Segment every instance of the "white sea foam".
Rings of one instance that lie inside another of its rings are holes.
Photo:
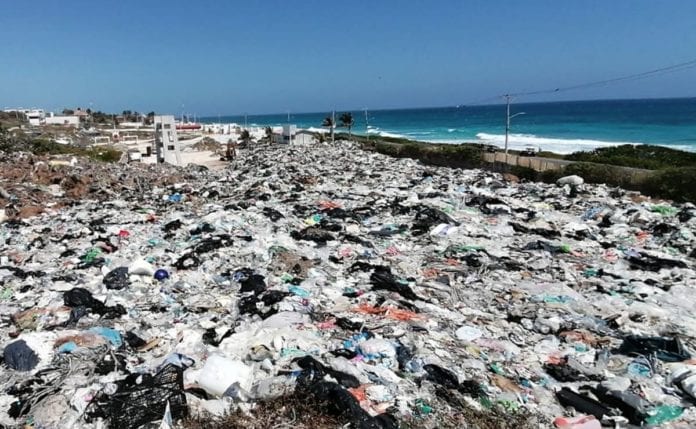
[[[564,139],[539,137],[535,135],[527,134],[510,134],[508,141],[509,148],[520,150],[530,146],[546,151],[551,151],[557,153],[566,154],[582,150],[590,150],[595,148],[631,144],[641,144],[634,142],[612,142],[596,140],[580,139]],[[500,147],[504,147],[505,139],[505,135],[481,133],[476,134],[479,143],[492,144]]]
[[[377,135],[381,137],[400,138],[408,138],[407,136],[399,134],[391,133],[384,131],[379,130],[379,128],[374,128],[372,129],[368,129],[368,134],[373,134]]]

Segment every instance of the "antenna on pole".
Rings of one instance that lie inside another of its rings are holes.
[[[366,136],[369,143],[370,138],[369,131],[369,125],[368,114],[368,110],[365,106],[364,110],[365,116],[366,132]]]

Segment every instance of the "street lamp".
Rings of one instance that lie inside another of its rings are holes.
[[[505,159],[506,165],[508,162],[508,145],[510,125],[510,120],[515,117],[526,114],[525,112],[519,112],[510,116],[510,105],[511,97],[510,95],[506,95],[506,119],[505,142]]]

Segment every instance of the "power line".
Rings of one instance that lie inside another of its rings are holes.
[[[591,82],[559,88],[509,94],[512,96],[521,96],[536,95],[554,93],[605,86],[610,84],[628,81],[633,81],[651,77],[690,69],[696,67],[696,59],[694,59],[689,61],[640,73],[609,79]]]
[[[610,85],[616,83],[633,81],[696,68],[696,58],[688,61],[639,73],[608,79],[590,82],[563,87],[525,92],[511,93],[481,99],[466,103],[463,105],[474,105],[487,103],[492,101],[499,100],[508,96],[512,97],[516,97],[536,95],[551,94],[576,90],[588,89]]]

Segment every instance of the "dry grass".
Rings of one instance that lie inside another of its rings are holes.
[[[194,416],[183,422],[182,428],[187,429],[311,429],[336,429],[354,426],[346,426],[348,419],[327,414],[327,405],[314,398],[302,398],[295,396],[288,396],[271,401],[259,403],[249,415],[238,410],[222,418],[207,416]],[[544,426],[544,422],[540,421],[537,417],[521,411],[511,412],[496,409],[479,411],[467,406],[451,407],[443,403],[433,405],[433,412],[425,416],[413,416],[403,419],[399,425],[399,429],[534,429]]]
[[[334,416],[327,415],[324,411],[326,407],[321,406],[322,404],[302,398],[289,396],[280,398],[270,401],[258,403],[249,415],[238,410],[222,418],[217,418],[209,416],[194,416],[183,422],[183,429],[266,429],[273,428],[280,429],[284,428],[303,429],[333,429],[342,427],[342,423]]]

